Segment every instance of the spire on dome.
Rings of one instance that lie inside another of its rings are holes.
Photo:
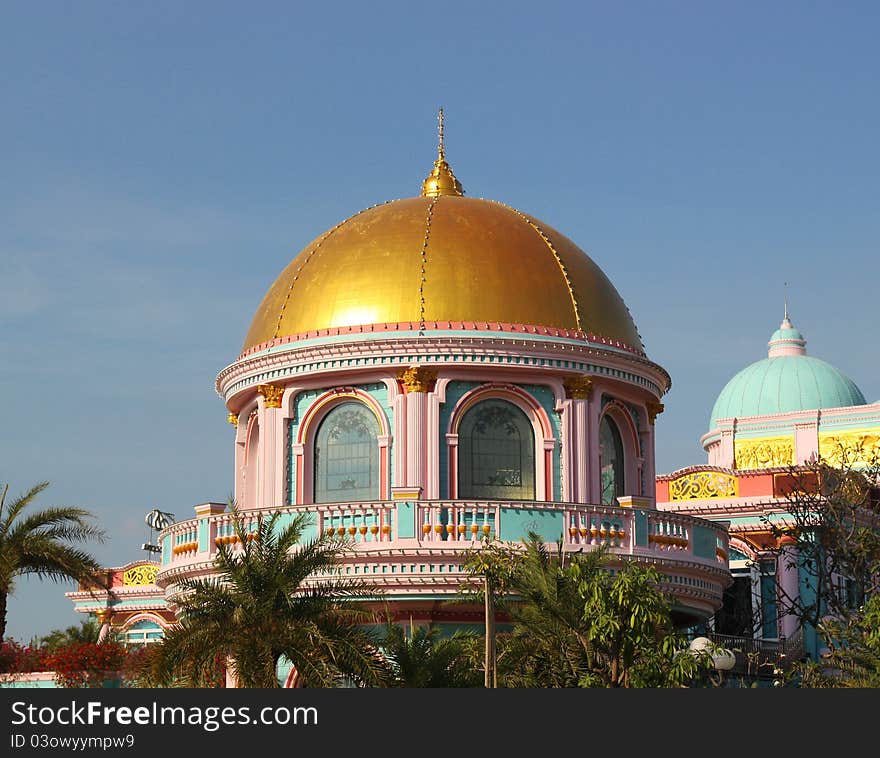
[[[464,194],[461,183],[455,176],[445,159],[444,128],[444,113],[441,106],[438,113],[438,156],[430,173],[423,183],[422,187],[421,196],[426,197],[436,197],[442,195],[462,196]]]
[[[768,344],[768,357],[772,358],[790,355],[806,355],[806,341],[801,333],[794,326],[789,318],[787,295],[784,301],[784,318],[779,328],[773,333]]]
[[[788,283],[784,281],[784,316],[783,323],[789,321],[788,308],[787,293],[787,289]]]

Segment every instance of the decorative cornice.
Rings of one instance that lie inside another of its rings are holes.
[[[415,354],[423,366],[506,369],[524,373],[543,374],[549,370],[561,373],[576,371],[600,379],[627,383],[657,395],[668,390],[672,380],[663,368],[642,356],[565,339],[547,339],[526,334],[460,335],[432,335],[430,331],[421,336],[415,332],[407,334],[365,335],[366,339],[307,344],[289,344],[280,349],[242,357],[219,373],[216,382],[217,393],[228,403],[239,393],[249,391],[258,384],[323,375],[385,372],[396,380],[396,372],[413,364]]]
[[[264,397],[266,408],[281,408],[281,399],[284,391],[284,387],[268,384],[262,384],[257,386],[257,392]]]
[[[433,391],[439,373],[435,370],[429,369],[423,366],[412,366],[398,372],[397,377],[405,389],[407,393],[418,392],[423,393]]]
[[[564,379],[563,384],[568,399],[575,399],[586,400],[590,399],[593,393],[593,381],[592,377],[586,376],[581,376],[577,377],[571,377]]]

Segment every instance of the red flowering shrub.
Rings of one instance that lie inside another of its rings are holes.
[[[47,662],[48,652],[43,648],[30,645],[23,645],[13,640],[5,640],[0,647],[0,674],[10,674],[29,673],[50,670]]]
[[[128,646],[115,641],[96,643],[79,642],[67,644],[50,651],[45,647],[21,644],[13,640],[7,640],[0,645],[0,674],[18,674],[38,672],[54,672],[57,686],[71,688],[102,687],[107,679],[116,680],[124,687],[155,687],[151,674],[150,659],[157,649],[155,645],[138,645]],[[225,667],[222,657],[218,656],[214,670],[203,679],[187,686],[208,687],[225,687]]]
[[[118,673],[123,667],[129,650],[123,645],[114,641],[107,641],[102,643],[78,642],[61,647],[47,657],[48,669],[55,672],[57,683],[63,687],[101,687],[106,679],[118,678]]]

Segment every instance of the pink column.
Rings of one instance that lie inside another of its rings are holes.
[[[394,399],[392,409],[393,441],[392,441],[394,460],[394,472],[392,486],[396,488],[405,486],[407,473],[407,444],[406,439],[407,417],[407,409],[406,396],[401,392]]]
[[[563,421],[568,417],[568,426],[563,425],[563,452],[567,449],[565,460],[568,465],[569,475],[565,478],[569,479],[567,497],[569,501],[579,503],[594,502],[591,478],[591,453],[594,449],[592,431],[596,425],[594,421],[594,412],[591,407],[593,392],[593,377],[581,376],[566,379],[563,383],[567,399],[563,403],[564,410]]]
[[[440,412],[438,395],[432,391],[426,396],[426,424],[425,428],[426,436],[426,471],[425,488],[423,492],[423,497],[429,499],[440,499],[440,477],[439,464],[440,442]]]
[[[234,457],[234,500],[239,506],[243,505],[245,496],[245,480],[244,476],[245,468],[245,449],[247,429],[247,416],[238,416],[236,419],[236,427]]]
[[[728,430],[723,430],[721,434],[721,439],[719,452],[715,460],[715,465],[728,468],[734,468],[735,440],[735,427]]]
[[[588,456],[589,494],[586,502],[597,504],[601,502],[601,471],[599,455],[599,416],[601,408],[601,393],[596,392],[588,402],[587,414],[588,422],[586,455]]]
[[[818,421],[812,421],[808,423],[795,424],[795,457],[794,464],[800,464],[818,459],[819,454],[818,435]]]
[[[430,425],[428,419],[429,411],[429,394],[433,391],[437,376],[436,372],[423,367],[411,367],[400,372],[398,377],[406,392],[403,398],[405,411],[404,448],[405,466],[401,466],[399,457],[396,469],[405,468],[404,480],[401,486],[417,494],[416,497],[423,497],[427,489],[428,473],[428,440]]]
[[[575,467],[574,459],[576,440],[574,429],[572,402],[568,399],[561,401],[561,455],[562,477],[562,490],[561,497],[564,502],[574,502],[577,483],[577,473]]]
[[[777,572],[779,585],[783,595],[783,602],[787,605],[798,599],[799,595],[798,552],[793,538],[783,537],[781,541],[783,546],[777,562]],[[798,617],[793,614],[782,615],[780,612],[781,624],[781,634],[788,639],[794,636],[798,629],[799,625]]]
[[[260,425],[259,475],[255,507],[277,507],[283,505],[283,461],[278,459],[282,456],[283,445],[281,401],[284,388],[272,385],[259,385],[258,390],[262,399],[259,403]]]

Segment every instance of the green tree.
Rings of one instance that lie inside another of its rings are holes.
[[[47,481],[36,485],[22,495],[7,502],[9,484],[5,485],[0,496],[0,643],[5,636],[8,596],[14,592],[15,582],[18,577],[32,575],[57,581],[70,579],[96,581],[100,567],[92,556],[80,548],[77,544],[90,540],[103,541],[105,533],[91,523],[92,514],[83,509],[71,507],[50,507],[26,514],[27,507],[50,485]]]
[[[877,486],[880,475],[880,465],[876,459],[865,460],[864,451],[841,447],[834,455],[836,466],[820,461],[789,468],[784,492],[785,514],[773,514],[762,517],[772,534],[781,540],[781,546],[772,552],[785,568],[797,569],[800,576],[797,593],[788,594],[783,586],[779,588],[779,612],[784,615],[794,615],[803,623],[818,630],[828,616],[844,620],[857,613],[862,601],[880,590],[880,497]]]
[[[74,643],[97,643],[100,631],[100,626],[95,620],[88,619],[80,621],[80,625],[71,625],[64,629],[53,629],[48,635],[40,637],[35,644],[51,652]]]
[[[355,601],[374,596],[374,591],[338,576],[339,560],[350,546],[325,536],[301,542],[308,517],[299,513],[288,526],[281,527],[279,513],[257,518],[252,532],[233,506],[233,523],[239,546],[220,545],[215,560],[215,578],[180,581],[177,599],[179,623],[167,632],[149,658],[150,678],[165,684],[203,682],[215,670],[217,661],[228,661],[241,687],[278,687],[277,668],[283,656],[295,666],[304,684],[310,687],[336,686],[344,677],[364,686],[381,686],[388,677],[387,665],[363,625],[373,617],[358,607]]]
[[[628,561],[611,571],[607,551],[598,550],[566,556],[560,547],[554,556],[537,534],[530,534],[523,551],[510,556],[507,592],[499,598],[499,605],[514,625],[511,633],[499,636],[499,668],[502,684],[515,687],[666,687],[690,685],[711,662],[709,656],[680,654],[688,645],[673,626],[670,601],[659,588],[662,577],[654,567]]]
[[[434,625],[420,626],[409,625],[408,634],[405,626],[389,620],[386,624],[384,638],[381,644],[382,651],[391,666],[391,687],[435,688],[478,687],[483,683],[480,671],[474,664],[478,656],[477,647],[480,641],[478,636],[470,632],[456,631],[451,637],[442,638],[440,629]]]
[[[472,575],[481,577],[481,585],[478,589],[466,584],[462,589],[465,597],[474,596],[481,598],[484,606],[485,641],[484,648],[484,687],[489,688],[498,687],[497,668],[497,657],[496,606],[507,590],[511,575],[519,559],[517,551],[496,538],[492,540],[487,537],[482,540],[481,548],[468,551],[463,564],[466,571]]]

